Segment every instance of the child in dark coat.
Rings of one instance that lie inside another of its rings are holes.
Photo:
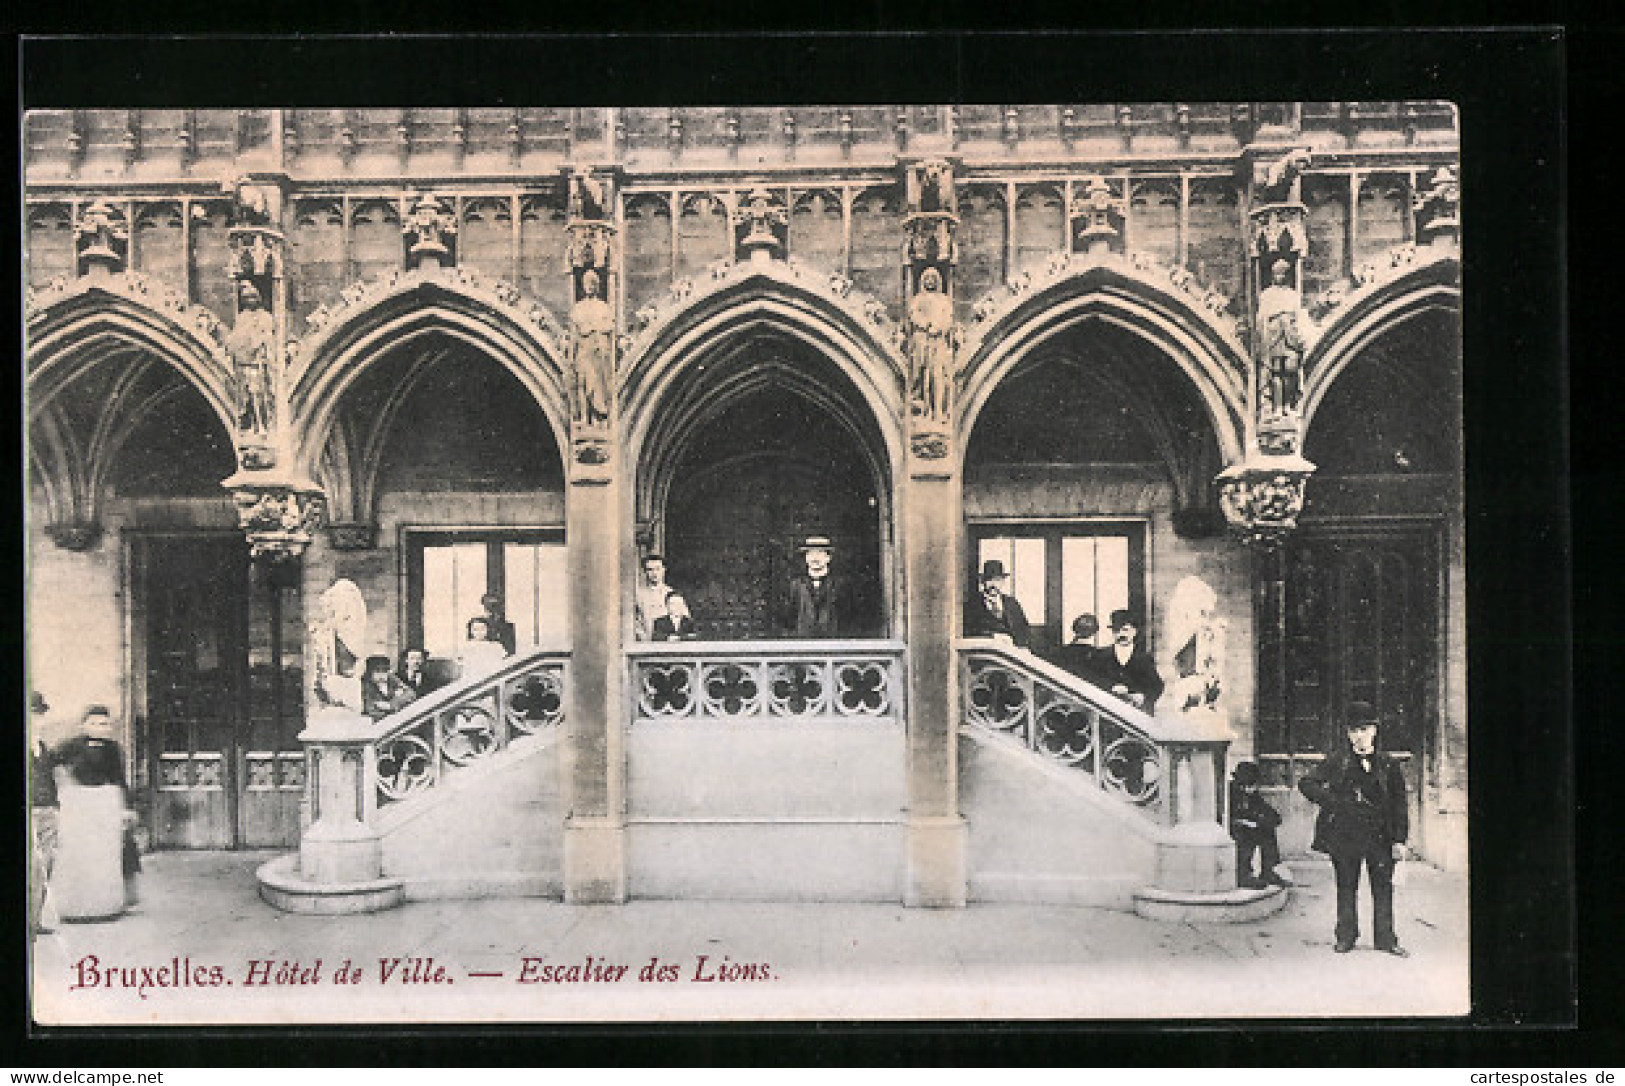
[[[1289,884],[1275,871],[1280,862],[1277,833],[1282,817],[1259,793],[1259,770],[1255,763],[1243,760],[1234,768],[1229,790],[1230,834],[1236,843],[1236,870],[1238,887],[1251,888]],[[1260,868],[1257,876],[1253,873],[1252,862],[1255,851],[1260,855]]]

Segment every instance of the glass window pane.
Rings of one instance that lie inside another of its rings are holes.
[[[1108,625],[1110,613],[1114,610],[1125,609],[1130,606],[1129,540],[1122,536],[1097,536],[1097,555],[1096,560],[1099,615],[1103,626]],[[1142,644],[1146,641],[1143,625],[1148,619],[1140,615]]]
[[[538,602],[536,579],[537,552],[540,548],[534,545],[506,543],[503,549],[503,579],[505,616],[515,629],[516,651],[523,652],[537,643],[536,634]]]
[[[542,545],[535,548],[537,560],[535,581],[537,594],[536,621],[536,644],[563,648],[569,643],[566,549],[563,543]]]
[[[422,615],[425,648],[431,656],[455,657],[465,634],[465,623],[471,618],[482,613],[481,598],[486,592],[486,545],[482,543],[464,543],[447,545],[426,546],[423,551],[424,571]]]
[[[1062,639],[1071,642],[1071,629],[1073,621],[1082,614],[1093,614],[1103,628],[1109,617],[1100,607],[1097,561],[1097,538],[1088,536],[1069,536],[1062,539]],[[1107,643],[1104,636],[1098,633],[1094,644],[1101,645]]]
[[[1010,591],[1019,602],[1030,624],[1040,626],[1047,622],[1045,607],[1046,570],[1045,565],[1046,541],[1041,538],[1018,538],[1013,541],[1012,584]]]

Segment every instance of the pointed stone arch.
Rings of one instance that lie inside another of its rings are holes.
[[[728,343],[756,331],[774,331],[803,342],[829,360],[855,388],[879,432],[891,463],[898,463],[903,448],[902,423],[906,410],[903,398],[907,369],[900,351],[900,330],[889,321],[880,302],[852,288],[846,279],[804,269],[790,262],[719,265],[705,283],[681,282],[661,302],[641,312],[625,352],[618,385],[624,440],[637,463],[673,386],[691,364]]]
[[[1391,253],[1386,267],[1329,314],[1316,340],[1302,362],[1307,377],[1302,403],[1302,427],[1306,434],[1316,413],[1333,384],[1367,346],[1397,325],[1422,312],[1437,309],[1456,311],[1460,308],[1459,261],[1454,253],[1424,254],[1407,246]]]
[[[37,417],[80,373],[102,361],[134,349],[170,365],[201,394],[228,433],[233,431],[232,365],[222,343],[220,322],[211,311],[189,303],[183,296],[138,274],[127,274],[60,280],[28,297],[26,331],[29,418]]]
[[[970,337],[961,351],[958,434],[961,459],[977,418],[1000,383],[1030,352],[1068,329],[1088,320],[1103,320],[1141,336],[1169,358],[1188,379],[1210,420],[1223,458],[1229,463],[1241,459],[1245,441],[1247,353],[1232,320],[1223,313],[1225,298],[1200,292],[1187,272],[1163,269],[1141,253],[1126,256],[1084,257],[1059,253],[1042,275],[1025,274],[977,306]]]
[[[443,336],[467,344],[496,361],[519,381],[545,415],[559,449],[569,449],[569,416],[564,333],[544,307],[503,281],[487,281],[469,270],[424,268],[396,274],[347,292],[339,309],[313,313],[302,341],[290,344],[288,373],[296,465],[307,472],[315,472],[344,394],[375,361],[393,350],[424,337]]]

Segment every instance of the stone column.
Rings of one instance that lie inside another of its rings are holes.
[[[910,209],[905,221],[910,295],[908,335],[910,382],[907,464],[896,503],[905,571],[908,658],[908,720],[907,727],[908,825],[905,903],[912,906],[963,907],[967,894],[967,827],[958,807],[959,680],[955,644],[962,494],[953,434],[959,331],[952,309],[953,269],[957,262],[957,218],[952,165],[932,160],[910,168],[906,178]]]
[[[616,293],[618,286],[609,180],[587,171],[574,171],[567,177],[569,203],[567,272],[572,285],[571,388],[571,434],[566,518],[569,624],[571,643],[565,742],[561,768],[567,805],[564,842],[564,889],[566,902],[582,904],[624,902],[628,888],[625,841],[624,673],[622,595],[623,571],[621,452],[615,439]]]
[[[898,503],[905,573],[908,670],[907,764],[908,768],[908,828],[905,903],[914,906],[959,907],[967,902],[967,826],[958,809],[958,730],[960,719],[958,664],[954,641],[957,625],[962,488],[961,477],[948,467],[948,458],[924,459],[912,453]]]

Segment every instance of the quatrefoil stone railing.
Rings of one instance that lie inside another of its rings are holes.
[[[760,641],[754,642],[693,642],[641,645],[628,654],[634,723],[702,720],[774,722],[845,721],[899,721],[902,708],[902,643],[886,641]]]
[[[379,809],[428,791],[453,774],[493,756],[520,739],[559,727],[565,717],[566,652],[544,650],[510,659],[501,669],[477,679],[461,681],[432,693],[380,721],[375,747],[377,805]]]
[[[964,718],[968,725],[1018,743],[1047,761],[1074,771],[1110,797],[1138,811],[1154,823],[1167,826],[1222,822],[1222,782],[1228,736],[1183,718],[1153,717],[1035,656],[989,642],[968,641],[961,646],[961,674]]]

